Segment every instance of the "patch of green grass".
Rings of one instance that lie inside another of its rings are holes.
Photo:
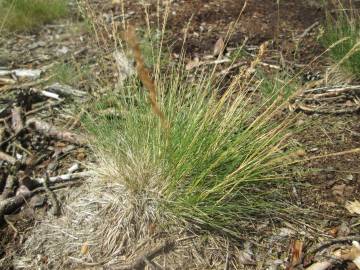
[[[74,20],[69,28],[69,32],[71,32],[71,34],[76,35],[74,36],[81,34],[83,35],[88,33],[92,33],[93,29],[92,27],[86,18],[84,19],[80,18],[78,21]]]
[[[28,31],[47,23],[49,23],[59,18],[67,16],[69,12],[68,1],[66,0],[0,0],[0,12],[3,18],[1,24],[9,31]]]
[[[320,41],[325,47],[330,48],[330,57],[336,62],[341,62],[342,67],[356,76],[359,77],[360,71],[360,53],[359,49],[360,31],[360,18],[358,12],[355,10],[349,10],[345,11],[341,5],[334,15],[327,12],[324,32],[320,39]],[[343,39],[345,39],[336,45],[333,44]]]
[[[110,93],[91,103],[83,122],[89,133],[91,144],[100,163],[96,169],[100,175],[109,181],[117,181],[124,185],[129,193],[129,197],[137,198],[142,197],[156,202],[158,213],[176,217],[175,222],[183,221],[195,223],[206,229],[213,229],[239,237],[242,228],[238,226],[245,220],[272,215],[284,208],[280,201],[283,195],[277,188],[280,180],[284,180],[289,178],[284,167],[293,158],[291,147],[286,141],[290,119],[279,121],[273,120],[279,108],[279,102],[264,102],[260,108],[251,105],[250,93],[237,89],[242,77],[219,98],[217,92],[219,91],[213,82],[213,78],[203,74],[195,81],[177,69],[156,75],[159,106],[164,113],[169,124],[168,128],[164,127],[158,117],[152,110],[148,100],[148,94],[136,78],[130,78],[120,94]]]
[[[55,65],[52,69],[52,75],[53,73],[52,81],[73,86],[76,86],[89,75],[89,70],[87,66],[82,66],[74,64],[75,63],[60,63]]]
[[[277,96],[281,95],[286,99],[290,97],[299,87],[299,83],[288,75],[283,73],[271,74],[271,75],[258,71],[258,78],[260,81],[259,90],[261,94],[264,99],[268,99],[275,100]]]
[[[162,39],[165,34],[160,32],[159,30],[154,30],[150,32],[147,30],[141,29],[138,31],[141,38],[140,46],[144,59],[145,63],[148,67],[152,68],[161,60],[162,66],[166,66],[170,61],[170,56],[169,52],[167,48],[163,46],[155,45],[156,44],[163,44]]]
[[[230,53],[230,57],[229,57],[232,62],[235,62],[246,57],[247,55],[245,49],[244,50],[243,46],[240,46],[235,49],[235,50]]]

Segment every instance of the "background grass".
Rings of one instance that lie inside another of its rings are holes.
[[[283,72],[278,72],[274,74],[267,74],[259,70],[257,73],[258,80],[262,81],[259,87],[259,90],[262,96],[265,100],[270,99],[273,101],[280,95],[285,99],[289,98],[299,87],[299,82],[291,77],[291,76]]]
[[[53,75],[50,81],[55,83],[57,82],[75,87],[79,87],[85,80],[90,87],[95,79],[91,74],[90,67],[85,64],[76,63],[75,61],[67,61],[65,62],[58,63],[50,70]]]
[[[345,69],[353,74],[358,78],[360,77],[360,57],[359,44],[358,44],[360,37],[360,18],[357,10],[350,7],[350,9],[346,9],[340,4],[336,5],[336,9],[333,13],[327,12],[324,33],[319,40],[326,48],[331,47],[330,54],[335,63],[341,61],[341,66]],[[346,39],[335,46],[332,45],[342,39]],[[353,49],[353,52],[348,55]]]
[[[0,12],[3,16],[2,15],[3,20],[2,23],[3,27],[9,31],[29,31],[46,23],[49,23],[59,18],[67,16],[69,12],[68,1],[66,0],[0,0]]]

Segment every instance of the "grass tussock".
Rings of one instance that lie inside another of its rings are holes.
[[[167,128],[162,124],[161,117],[154,112],[149,100],[148,92],[136,77],[130,77],[119,95],[108,93],[92,104],[88,114],[83,120],[90,135],[92,145],[101,165],[96,169],[101,176],[110,181],[118,181],[126,187],[130,197],[138,198],[142,197],[152,201],[156,212],[163,216],[175,217],[174,222],[185,221],[197,224],[204,228],[213,229],[239,236],[239,225],[244,221],[273,214],[285,206],[279,204],[281,196],[277,189],[276,182],[289,178],[283,170],[286,163],[293,158],[287,139],[289,120],[275,121],[282,98],[267,99],[259,106],[253,106],[252,95],[244,81],[245,77],[250,82],[253,77],[250,72],[243,72],[234,78],[228,89],[219,97],[220,87],[212,75],[202,72],[197,75],[184,73],[180,67],[173,67],[169,71],[156,74],[157,103],[168,123]]]
[[[67,16],[69,12],[68,1],[66,0],[0,0],[0,11],[3,16],[1,29],[4,28],[10,31],[29,31],[44,24],[52,22],[54,20]]]
[[[326,16],[326,20],[323,34],[321,35],[320,40],[325,47],[330,48],[330,55],[333,60],[338,65],[342,67],[347,71],[352,73],[357,77],[359,77],[360,69],[360,45],[359,41],[360,35],[360,17],[357,9],[350,6],[350,8],[345,8],[340,1],[334,1],[333,5],[335,9],[333,12],[327,11]]]

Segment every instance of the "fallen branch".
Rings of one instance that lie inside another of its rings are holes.
[[[36,85],[42,84],[42,83],[46,82],[52,78],[54,76],[49,76],[49,77],[35,81],[27,83],[14,85],[7,85],[3,87],[0,88],[0,92],[11,91],[11,90],[28,89]]]
[[[40,133],[48,136],[57,138],[57,139],[69,142],[75,144],[81,145],[85,144],[86,140],[81,136],[71,132],[63,130],[58,129],[57,127],[53,126],[48,123],[34,118],[31,118],[26,121],[26,126],[30,127],[30,128],[34,129]]]
[[[12,213],[22,206],[26,201],[27,199],[31,197],[32,193],[33,192],[29,192],[24,194],[19,195],[0,201],[0,223],[4,216],[4,215],[8,215]]]
[[[303,93],[303,94],[312,93],[316,93],[333,92],[342,92],[357,91],[355,90],[360,91],[360,85],[352,85],[354,86],[349,85],[347,86],[329,86],[316,88],[304,90]]]
[[[26,201],[34,195],[40,193],[38,192],[42,192],[46,191],[44,187],[40,187],[28,192],[20,194],[22,195],[17,195],[15,196],[2,201],[0,201],[0,225],[3,221],[4,217],[4,215],[8,215],[11,214],[21,207]],[[65,183],[61,184],[53,185],[50,187],[48,187],[51,191],[69,187],[69,186],[78,184],[80,183],[74,182],[68,182],[70,183]]]
[[[46,109],[49,109],[62,103],[60,102],[51,102],[49,103],[44,105],[44,106],[38,108],[32,109],[34,110],[27,111],[25,115],[28,116],[29,116],[36,113]]]
[[[323,261],[321,262],[317,262],[305,269],[306,270],[324,270],[329,269],[329,267],[333,265],[332,261]]]
[[[68,85],[64,85],[57,83],[55,83],[45,88],[45,92],[51,92],[54,96],[54,93],[65,97],[83,97],[87,95],[87,93],[74,88]]]
[[[323,250],[324,249],[336,244],[347,244],[351,245],[352,241],[360,241],[360,236],[349,236],[347,237],[343,237],[335,239],[330,240],[324,243],[321,243],[317,245],[308,251],[304,257],[311,255],[313,255]]]
[[[336,109],[332,110],[326,109],[320,109],[315,107],[311,107],[301,104],[297,104],[296,107],[298,109],[305,112],[309,113],[328,114],[341,114],[352,113],[360,111],[360,106],[353,106],[349,108],[341,109]]]
[[[346,261],[351,261],[356,265],[359,270],[360,268],[360,246],[359,242],[354,240],[355,241],[352,241],[352,247],[349,249],[339,249],[334,252],[331,256],[327,256],[327,259],[323,261],[317,262],[305,269],[307,270],[325,270],[334,265],[340,262],[340,263]],[[327,243],[317,248],[317,250],[314,254],[323,249],[328,247],[333,244],[345,243],[352,240],[345,239],[335,239],[331,243]],[[359,239],[360,237],[352,237],[352,239]]]
[[[51,183],[64,181],[68,181],[80,178],[90,177],[94,175],[93,172],[89,171],[85,171],[83,172],[74,173],[70,174],[66,174],[57,176],[49,177],[49,182]],[[36,178],[34,180],[42,184],[46,183],[45,182],[45,178]]]

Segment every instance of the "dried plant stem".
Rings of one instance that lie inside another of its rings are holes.
[[[119,267],[117,269],[121,270],[140,269],[144,269],[145,265],[146,265],[147,261],[150,261],[159,255],[163,253],[166,253],[171,250],[174,246],[174,242],[172,241],[165,241],[165,242],[152,249],[137,257],[132,264]]]

